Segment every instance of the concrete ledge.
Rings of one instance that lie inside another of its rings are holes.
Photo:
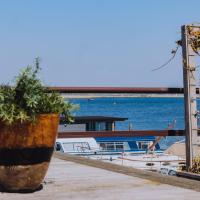
[[[200,181],[200,174],[198,174],[187,172],[179,172],[178,171],[177,176],[190,179],[196,180]]]
[[[98,160],[94,160],[87,158],[71,155],[58,152],[55,152],[53,156],[62,160],[70,161],[76,163],[89,166],[107,170],[110,171],[119,173],[124,174],[130,176],[136,177],[153,181],[158,183],[171,185],[187,189],[191,189],[200,192],[200,181],[187,179],[179,177],[171,176],[167,176],[159,174],[159,173],[136,169],[131,167],[117,165],[115,164],[104,162]]]

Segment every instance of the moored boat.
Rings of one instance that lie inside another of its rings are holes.
[[[110,136],[106,135],[105,137],[94,137],[95,140],[99,146],[101,153],[108,154],[106,153],[115,154],[119,154],[123,152],[141,153],[145,153],[151,145],[155,143],[157,137],[151,136],[147,136],[135,137],[137,136],[128,137]],[[106,133],[107,130],[110,134],[111,133],[115,131],[115,126],[118,121],[122,122],[128,119],[128,118],[117,117],[99,116],[78,116],[74,118],[74,122],[70,124],[66,124],[64,120],[61,119],[59,127],[59,131],[60,133],[59,135],[62,139],[62,133],[70,133],[72,135],[73,132],[78,132],[82,134],[83,137],[86,132],[91,131],[101,133],[101,132]],[[159,143],[156,143],[154,149],[154,151],[161,152],[160,148]]]

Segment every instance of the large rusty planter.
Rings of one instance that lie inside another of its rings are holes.
[[[4,124],[0,122],[0,185],[4,190],[11,191],[33,191],[40,187],[41,183],[43,180],[47,171],[49,164],[53,151],[56,138],[57,134],[57,130],[59,121],[59,116],[56,114],[43,114],[38,116],[36,123],[27,123],[23,124],[19,123],[9,126]]]

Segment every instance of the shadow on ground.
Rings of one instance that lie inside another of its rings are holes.
[[[39,191],[43,189],[43,185],[41,184],[39,187],[34,190],[27,189],[21,190],[11,190],[7,189],[1,185],[0,186],[0,192],[5,193],[20,193],[24,194],[29,193],[33,193]]]

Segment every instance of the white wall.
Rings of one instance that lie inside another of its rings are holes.
[[[84,124],[67,124],[66,126],[64,125],[59,125],[58,130],[58,132],[73,132],[86,131],[86,125]]]

